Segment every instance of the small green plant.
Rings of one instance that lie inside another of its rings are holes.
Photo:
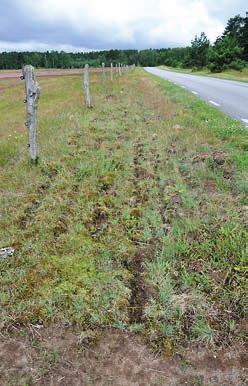
[[[203,342],[207,344],[213,343],[214,339],[214,332],[209,325],[206,320],[202,319],[203,318],[198,318],[195,322],[192,327],[192,333],[195,339]]]
[[[60,358],[60,354],[57,350],[54,350],[46,352],[47,361],[51,363],[52,364],[57,364],[55,363],[59,362]]]

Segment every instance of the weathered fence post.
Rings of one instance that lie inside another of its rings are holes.
[[[85,103],[88,108],[92,107],[91,99],[90,94],[90,89],[89,72],[89,65],[87,64],[85,64],[84,73],[84,79],[83,84],[85,100]]]
[[[121,70],[121,63],[119,63],[119,68],[118,66],[119,72],[119,76],[121,76],[122,75]]]
[[[113,80],[113,63],[111,63],[110,68],[110,77],[112,83]]]
[[[118,74],[118,64],[116,62],[115,66],[116,70],[116,74]]]
[[[27,104],[27,118],[26,125],[28,129],[29,139],[29,150],[31,158],[31,161],[36,163],[38,160],[38,154],[37,131],[37,112],[38,100],[40,95],[40,91],[38,83],[36,79],[33,66],[29,65],[25,65],[23,69],[23,76],[20,78],[25,80],[25,88],[26,98],[24,102]]]
[[[105,63],[102,63],[102,85],[104,89],[105,86]]]

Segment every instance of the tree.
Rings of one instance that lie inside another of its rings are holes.
[[[241,70],[244,66],[242,59],[241,61],[242,55],[242,49],[239,45],[234,35],[230,35],[217,40],[214,46],[210,48],[208,60],[209,60],[208,68],[209,68],[211,72],[220,72],[228,68],[232,68],[237,70]]]
[[[248,12],[246,12],[246,16],[243,20],[243,26],[240,32],[240,44],[243,49],[243,54],[242,56],[243,60],[247,61],[248,63]]]
[[[148,49],[144,49],[146,50],[141,50],[139,53],[139,61],[140,65],[145,66],[156,66],[157,64],[157,58],[158,54],[157,54],[156,50]]]
[[[205,33],[203,31],[200,36],[201,37],[195,36],[195,39],[191,42],[190,63],[191,66],[197,68],[195,69],[200,69],[206,66],[207,64],[208,56],[208,52],[210,43]]]
[[[210,51],[209,60],[209,67],[211,71],[217,72],[221,71],[226,68],[232,68],[237,70],[241,70],[245,64],[241,59],[248,61],[248,15],[246,12],[246,17],[244,18],[239,15],[229,19],[226,27],[222,35],[218,37],[213,47]]]
[[[223,33],[222,37],[223,39],[228,36],[229,37],[235,38],[238,42],[240,41],[241,33],[242,28],[244,23],[244,19],[240,15],[236,15],[235,17],[229,19],[227,23],[227,25]]]

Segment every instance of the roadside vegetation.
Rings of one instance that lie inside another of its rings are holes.
[[[214,77],[230,80],[234,80],[244,82],[248,82],[248,67],[246,67],[241,71],[234,70],[230,69],[217,73],[213,73],[207,69],[195,70],[194,70],[187,68],[177,68],[165,66],[159,66],[159,68],[164,69],[169,71],[185,73],[195,75],[200,75]]]
[[[27,138],[24,126],[23,88],[21,82],[10,80],[0,82],[4,88],[0,94],[1,121],[0,128],[1,143],[0,154],[1,178],[1,247],[12,246],[15,250],[14,256],[0,262],[0,324],[2,331],[12,325],[75,323],[88,333],[102,327],[111,327],[132,332],[140,332],[155,351],[172,353],[180,346],[196,343],[206,345],[229,345],[243,340],[244,332],[245,273],[247,262],[248,186],[247,181],[248,159],[248,134],[246,128],[178,87],[139,70],[115,81],[104,90],[100,87],[99,74],[93,74],[92,93],[94,97],[94,109],[84,108],[81,78],[76,76],[40,79],[42,95],[39,106],[39,124],[40,160],[37,167],[29,164],[26,146]]]

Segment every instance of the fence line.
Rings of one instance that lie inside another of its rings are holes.
[[[27,117],[26,125],[28,129],[29,144],[28,144],[31,160],[33,162],[37,163],[38,159],[38,152],[37,129],[37,114],[38,102],[40,94],[40,89],[37,81],[35,76],[34,67],[30,65],[26,65],[23,69],[23,74],[21,78],[23,80],[25,80],[25,90],[26,98],[24,101],[27,105],[26,111]],[[92,108],[92,99],[90,93],[90,72],[89,65],[86,63],[83,72],[83,90],[84,94],[85,104],[88,108]],[[130,70],[135,70],[135,63],[131,67],[125,64],[119,63],[115,65],[115,73],[121,77],[123,75]],[[103,90],[105,90],[106,82],[106,72],[105,63],[102,63],[101,70],[101,79]],[[114,77],[114,66],[112,62],[110,65],[110,78],[109,78],[112,84]]]

